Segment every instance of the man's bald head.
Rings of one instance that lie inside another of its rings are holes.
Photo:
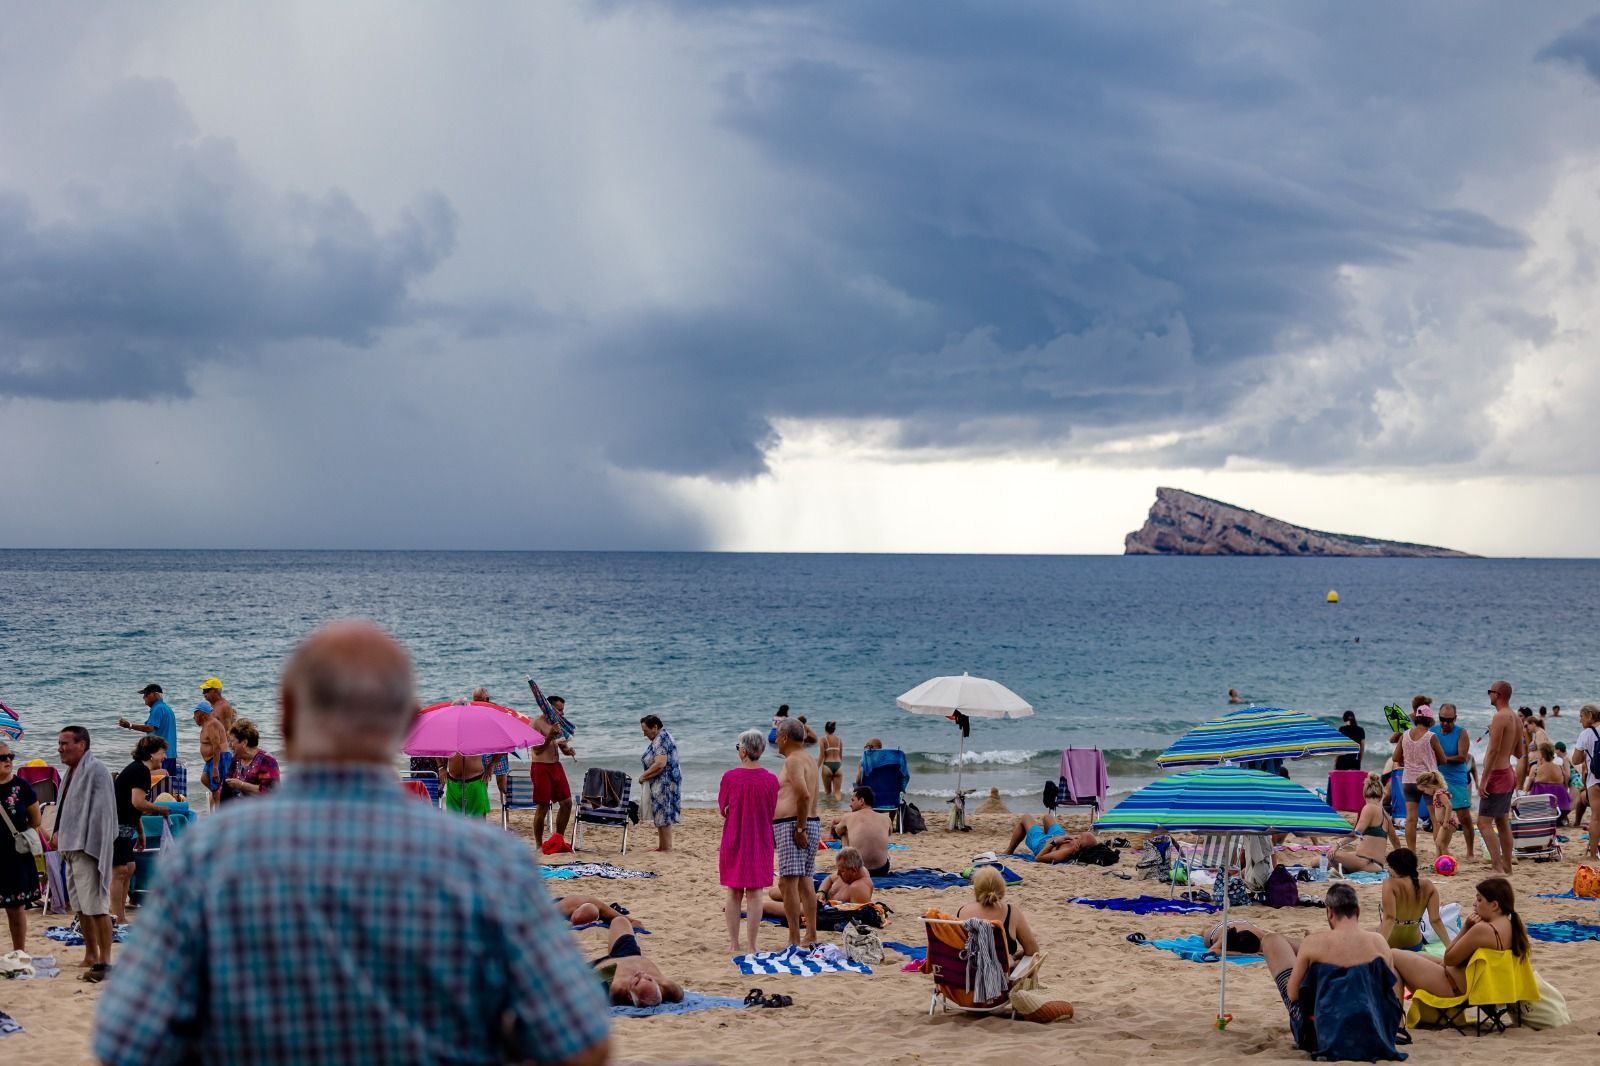
[[[410,656],[393,637],[369,620],[351,619],[325,624],[306,637],[285,662],[280,689],[286,755],[291,759],[314,761],[366,761],[387,763],[393,759],[417,711]]]
[[[1512,687],[1506,680],[1496,680],[1488,687],[1488,693],[1493,703],[1496,707],[1508,705],[1512,694]]]

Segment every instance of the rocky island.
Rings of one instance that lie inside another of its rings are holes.
[[[1125,555],[1228,555],[1334,557],[1432,557],[1471,558],[1470,554],[1445,548],[1307,529],[1260,513],[1173,488],[1160,487],[1144,526],[1125,537]]]

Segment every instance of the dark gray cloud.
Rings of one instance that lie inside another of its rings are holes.
[[[231,141],[199,135],[170,82],[136,78],[111,87],[101,119],[129,143],[120,169],[108,175],[75,177],[65,190],[65,208],[46,218],[23,192],[0,190],[0,395],[76,400],[147,399],[189,395],[193,370],[202,363],[251,358],[268,345],[324,339],[362,348],[373,344],[383,330],[411,320],[416,313],[410,289],[452,251],[456,213],[441,194],[424,194],[384,229],[349,196],[336,190],[310,195],[266,188],[244,167]]]
[[[1569,63],[1584,71],[1591,78],[1600,83],[1600,14],[1597,14],[1558,36],[1538,53],[1538,59]]]
[[[1513,272],[1529,241],[1519,227],[1545,180],[1547,104],[1531,55],[1551,31],[1488,5],[1468,5],[1458,23],[1435,10],[1353,21],[1332,8],[939,4],[906,11],[844,2],[791,6],[684,3],[676,9],[708,30],[736,25],[741,54],[719,54],[723,122],[809,194],[783,204],[797,237],[769,248],[773,269],[712,307],[603,322],[590,353],[622,385],[628,430],[608,445],[615,461],[659,470],[733,475],[760,471],[771,418],[899,418],[906,442],[955,443],[992,433],[1021,445],[1056,445],[1086,433],[1199,427],[1233,418],[1281,368],[1313,347],[1358,341],[1384,358],[1355,361],[1313,410],[1163,459],[1215,463],[1234,453],[1309,466],[1357,458],[1405,465],[1471,456],[1461,439],[1426,449],[1388,447],[1376,397],[1407,384],[1396,368],[1417,355],[1354,316],[1347,271],[1359,267],[1428,277],[1430,261],[1472,259],[1484,281]],[[1497,218],[1458,199],[1463,183],[1496,175],[1524,166],[1530,200]]]

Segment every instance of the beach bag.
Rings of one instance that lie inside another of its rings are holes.
[[[1059,787],[1057,781],[1047,781],[1044,786],[1042,799],[1044,807],[1049,810],[1054,810],[1058,805],[1058,795]]]
[[[1600,869],[1594,866],[1586,864],[1581,864],[1575,868],[1572,891],[1575,896],[1590,898],[1600,898]]]
[[[901,826],[903,832],[914,834],[926,831],[926,825],[922,814],[917,806],[906,801],[901,807]]]
[[[1269,906],[1275,908],[1296,907],[1299,903],[1298,883],[1285,867],[1279,865],[1273,867],[1272,871],[1266,879],[1264,886],[1265,903]]]
[[[1147,838],[1142,846],[1135,868],[1135,879],[1140,880],[1169,881],[1171,872],[1170,843],[1164,839],[1159,842]]]
[[[883,962],[884,954],[881,940],[876,932],[859,922],[852,922],[845,928],[844,941],[847,957],[850,961],[869,965]]]
[[[1524,1001],[1520,1005],[1521,1024],[1525,1027],[1538,1030],[1558,1028],[1569,1024],[1571,1020],[1564,995],[1536,972],[1535,979],[1541,999],[1535,1002]]]
[[[1120,861],[1121,853],[1105,844],[1097,843],[1083,849],[1075,856],[1075,860],[1080,863],[1096,865],[1105,867],[1114,866]]]
[[[18,854],[30,855],[34,854],[34,849],[26,832],[17,829],[4,809],[3,805],[0,805],[0,819],[3,819],[12,836],[14,849]]]

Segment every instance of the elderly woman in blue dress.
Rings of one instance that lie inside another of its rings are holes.
[[[644,771],[639,778],[640,785],[646,790],[651,818],[658,830],[659,844],[657,851],[671,851],[672,827],[681,820],[681,775],[675,743],[658,716],[651,714],[640,719],[642,732],[650,741],[641,758]]]

